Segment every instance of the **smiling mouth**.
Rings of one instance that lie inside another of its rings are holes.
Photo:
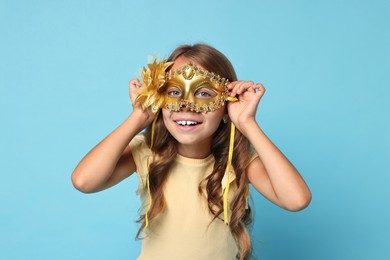
[[[179,120],[177,121],[176,122],[176,123],[182,126],[189,126],[198,125],[199,123],[195,121]]]

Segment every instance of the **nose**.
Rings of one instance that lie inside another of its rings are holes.
[[[189,86],[187,90],[186,88],[186,91],[182,98],[182,99],[186,101],[186,102],[193,103],[195,102],[195,95],[191,90],[190,92]]]
[[[188,103],[186,104],[182,104],[180,108],[180,111],[185,112],[191,111]]]
[[[185,96],[184,94],[183,97],[181,101],[181,105],[180,110],[183,111],[192,111],[194,107],[195,102],[195,98],[194,94],[190,91],[189,90],[185,92]]]

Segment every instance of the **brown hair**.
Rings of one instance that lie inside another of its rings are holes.
[[[229,223],[230,229],[239,249],[239,259],[249,259],[251,250],[250,238],[246,228],[251,222],[250,207],[246,208],[247,202],[247,195],[248,182],[245,171],[246,167],[249,163],[250,157],[249,151],[250,147],[249,141],[236,129],[232,164],[236,175],[235,184],[237,188],[229,207],[231,210],[231,217]],[[166,207],[166,203],[164,197],[163,188],[168,176],[170,168],[177,154],[176,141],[171,135],[165,127],[160,113],[155,125],[153,151],[157,159],[152,162],[149,167],[150,189],[153,200],[148,213],[149,220],[151,220],[164,211]],[[229,140],[231,124],[221,123],[214,135],[211,150],[215,159],[213,171],[209,176],[200,183],[199,190],[201,194],[206,190],[209,212],[214,215],[214,220],[219,219],[223,211],[223,203],[221,193],[221,181],[226,170],[229,146]],[[209,71],[233,81],[238,80],[232,65],[225,55],[214,48],[204,44],[196,44],[194,45],[184,45],[180,46],[174,50],[167,61],[174,61],[180,57],[185,57]],[[151,137],[151,125],[146,129],[145,136],[148,144],[150,147]],[[139,220],[142,224],[137,236],[138,238],[145,225],[145,215],[142,215]]]

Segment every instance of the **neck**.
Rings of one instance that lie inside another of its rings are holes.
[[[199,159],[203,159],[207,157],[211,154],[211,145],[203,144],[205,143],[201,143],[199,144],[189,145],[185,145],[179,144],[178,147],[178,154],[180,154],[180,155],[188,158]]]

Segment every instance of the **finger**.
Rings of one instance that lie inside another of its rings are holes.
[[[229,84],[228,89],[232,90],[231,91],[231,96],[234,97],[237,95],[237,91],[244,82],[245,81],[234,81],[236,82],[231,82],[233,83]]]
[[[136,90],[137,88],[135,83],[130,83],[129,86],[129,93],[131,94],[135,92],[136,92]]]
[[[235,91],[237,94],[241,94],[242,92],[243,86],[247,83],[244,81],[240,81],[235,87]]]
[[[235,97],[235,92],[233,92],[234,87],[237,83],[237,81],[236,81],[229,83],[227,86],[227,87],[230,92],[230,96]]]
[[[240,81],[232,81],[234,82],[230,82],[227,86],[228,89],[230,90],[234,88],[234,86]]]
[[[252,88],[254,84],[253,81],[247,81],[243,83],[242,83],[237,91],[237,94],[241,94],[247,91],[249,91],[254,92],[253,88]]]
[[[129,85],[130,86],[136,87],[137,86],[141,86],[142,85],[139,79],[135,78],[135,79],[130,80]]]
[[[256,83],[254,86],[254,90],[255,90],[257,95],[261,97],[262,96],[263,96],[266,90],[262,84],[260,83]]]
[[[132,103],[134,104],[134,101],[137,96],[138,88],[137,86],[141,86],[142,85],[140,81],[137,79],[132,79],[131,81],[130,79],[129,86],[129,95]]]
[[[235,86],[235,93],[238,95],[240,95],[248,91],[251,92],[255,92],[253,88],[252,88],[254,84],[252,81],[244,81],[242,82],[241,82]]]
[[[254,86],[254,88],[258,90],[259,91],[265,92],[265,87],[260,83],[256,83]]]

